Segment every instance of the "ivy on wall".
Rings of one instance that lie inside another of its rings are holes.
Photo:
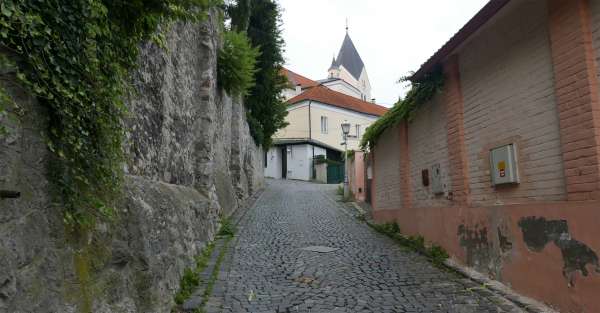
[[[223,35],[223,45],[219,52],[217,69],[218,77],[218,82],[221,87],[231,95],[238,96],[246,96],[250,88],[254,87],[255,81],[254,75],[256,71],[255,66],[259,51],[258,47],[252,47],[248,38],[244,32],[226,31]]]
[[[374,123],[367,128],[360,142],[360,148],[363,150],[374,147],[378,139],[387,129],[396,125],[403,120],[409,121],[413,119],[418,107],[430,100],[442,89],[444,82],[444,75],[441,67],[438,67],[418,81],[411,81],[411,88],[404,99],[400,99],[391,109]],[[408,78],[403,78],[399,81],[408,81]]]
[[[121,121],[126,111],[122,98],[128,87],[128,72],[136,66],[140,41],[152,39],[159,43],[164,39],[158,27],[177,20],[199,21],[205,18],[208,7],[216,4],[215,0],[72,0],[67,1],[3,0],[0,4],[0,44],[2,48],[17,56],[17,80],[32,92],[48,112],[47,146],[55,155],[51,168],[51,179],[56,190],[56,200],[63,208],[65,223],[70,226],[89,227],[99,218],[110,218],[114,213],[113,202],[120,189],[123,128]]]

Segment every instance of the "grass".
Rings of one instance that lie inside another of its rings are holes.
[[[210,243],[203,249],[200,255],[195,258],[196,263],[194,268],[188,268],[184,270],[184,273],[180,281],[180,290],[176,293],[174,301],[179,305],[183,304],[192,294],[194,292],[201,282],[200,273],[202,273],[206,267],[214,249],[214,243]]]
[[[399,225],[395,223],[388,223],[380,224],[368,223],[368,225],[378,232],[384,234],[400,243],[401,245],[424,255],[435,265],[439,267],[443,265],[445,260],[450,256],[448,254],[440,245],[432,244],[428,246],[425,244],[425,240],[423,236],[406,236],[401,234]]]
[[[182,305],[188,299],[203,281],[199,276],[207,267],[215,247],[215,243],[211,242],[205,247],[199,255],[195,257],[195,267],[184,269],[184,273],[180,281],[180,289],[176,294],[174,299],[177,305]],[[224,244],[220,251],[208,281],[204,282],[206,285],[203,296],[203,304],[194,312],[199,313],[204,312],[203,306],[208,300],[211,294],[219,273],[221,264],[226,252],[229,242],[235,233],[235,227],[230,218],[222,218],[220,222],[221,225],[217,233],[217,237],[225,238]]]
[[[234,236],[236,229],[235,230],[235,225],[233,225],[230,218],[222,218],[221,221],[221,226],[218,233],[217,232],[217,236],[222,237],[229,237]]]

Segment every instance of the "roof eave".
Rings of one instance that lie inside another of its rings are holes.
[[[443,63],[459,46],[484,25],[512,0],[491,0],[472,18],[449,40],[432,56],[408,79],[413,82],[423,79],[427,73],[431,72],[435,67]]]
[[[378,118],[384,115],[385,111],[382,115],[361,111],[352,109],[338,105],[333,103],[329,103],[319,99],[313,98],[305,98],[298,100],[296,100],[292,102],[293,98],[287,101],[288,105],[292,105],[300,103],[304,101],[314,101],[325,105],[329,105],[334,107],[353,112],[371,116]]]

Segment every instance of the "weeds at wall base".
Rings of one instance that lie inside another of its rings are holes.
[[[449,256],[448,254],[441,246],[434,244],[428,246],[425,244],[425,240],[423,236],[406,236],[400,233],[400,229],[397,223],[392,223],[376,224],[367,221],[367,224],[372,228],[378,232],[384,234],[398,242],[403,246],[426,256],[435,266],[440,267],[444,264],[444,262]]]
[[[201,313],[205,312],[204,307],[208,301],[211,295],[219,274],[222,262],[228,249],[229,243],[235,234],[235,226],[230,218],[222,218],[220,222],[221,225],[215,237],[224,239],[223,245],[221,246],[213,268],[207,280],[204,282],[200,276],[206,269],[216,247],[215,242],[209,243],[195,259],[195,266],[192,268],[186,268],[180,282],[180,289],[176,294],[174,299],[177,307],[173,308],[172,312],[180,312],[180,306],[191,297],[194,292],[198,289],[201,284],[204,284],[204,291],[202,294],[202,304],[192,312]]]

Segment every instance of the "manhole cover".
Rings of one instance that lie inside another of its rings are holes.
[[[310,284],[316,281],[316,279],[312,277],[302,276],[301,277],[295,278],[294,281],[305,284]]]
[[[324,246],[311,246],[303,248],[300,250],[313,251],[311,252],[327,253],[339,250],[339,248],[335,248]]]

